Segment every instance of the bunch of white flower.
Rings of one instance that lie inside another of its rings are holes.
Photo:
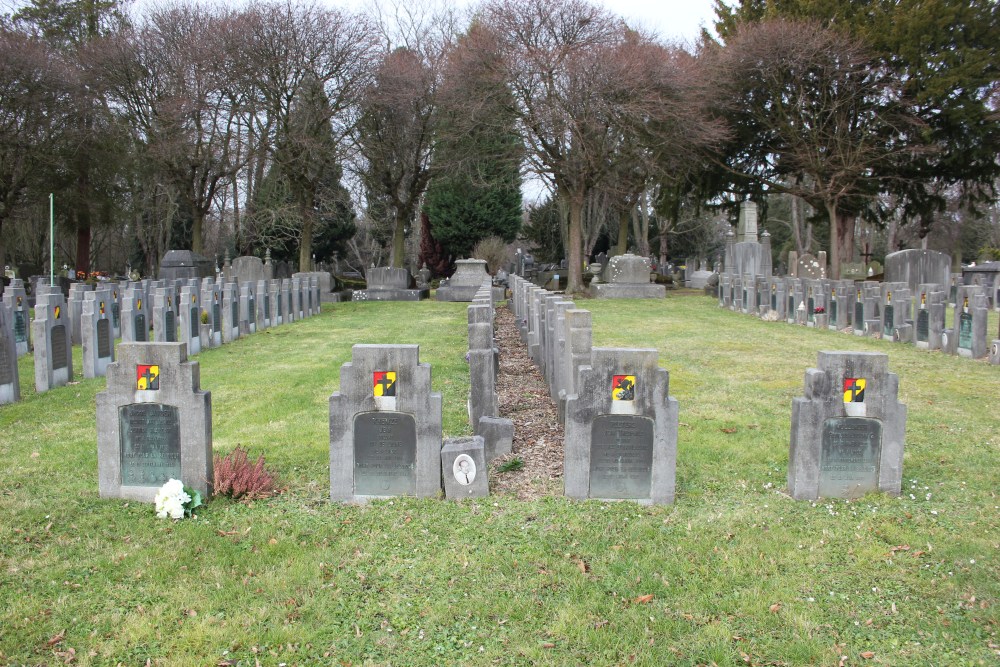
[[[184,489],[183,483],[179,480],[171,479],[160,488],[155,497],[156,514],[158,518],[165,518],[182,519],[185,514],[185,505],[193,499]]]

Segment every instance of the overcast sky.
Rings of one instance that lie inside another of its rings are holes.
[[[602,4],[623,17],[632,25],[646,28],[669,40],[692,44],[697,40],[703,24],[710,28],[714,17],[713,0],[603,0]]]

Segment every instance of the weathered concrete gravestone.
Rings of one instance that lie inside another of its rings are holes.
[[[67,384],[73,377],[72,347],[70,338],[69,325],[65,313],[65,302],[62,292],[56,287],[38,294],[35,307],[35,319],[33,323],[35,386],[39,393]]]
[[[907,249],[888,254],[885,259],[884,277],[885,281],[891,283],[895,282],[904,283],[911,293],[916,293],[921,284],[936,284],[947,285],[950,277],[951,257],[943,253],[929,250]]]
[[[81,316],[82,355],[83,377],[88,378],[104,376],[108,365],[114,361],[114,335],[111,317],[111,290],[104,288],[86,293]]]
[[[122,342],[147,342],[149,338],[150,321],[148,317],[150,309],[143,290],[140,285],[132,285],[125,290],[121,314],[121,334]]]
[[[196,285],[185,285],[180,288],[178,299],[178,312],[179,328],[181,335],[181,341],[187,344],[188,348],[187,352],[190,357],[199,353],[201,349],[200,322],[200,287]]]
[[[419,362],[417,345],[355,345],[352,349],[352,361],[341,366],[341,389],[330,396],[330,491],[332,501],[363,503],[370,499],[404,495],[422,497],[434,497],[441,491],[442,395],[431,391],[431,369],[429,364]]]
[[[898,376],[887,371],[888,355],[876,353],[824,352],[818,354],[818,368],[807,369],[805,377],[805,396],[793,399],[788,478],[788,491],[793,498],[812,500],[821,497],[856,498],[874,490],[896,495],[900,494],[907,408],[898,402]]]
[[[178,342],[178,325],[175,308],[175,290],[171,287],[156,287],[153,293],[152,315],[153,337],[154,342]]]
[[[222,343],[222,330],[223,326],[222,315],[222,296],[221,287],[210,278],[205,278],[202,283],[201,292],[201,308],[207,314],[209,322],[209,334],[206,347],[219,347]]]
[[[575,395],[567,397],[566,407],[564,479],[566,495],[572,498],[629,499],[644,504],[669,504],[674,501],[678,416],[678,403],[669,394],[669,376],[666,370],[657,367],[657,350],[593,348],[591,366],[580,369]]]
[[[240,305],[239,288],[237,284],[233,282],[227,282],[222,287],[222,343],[230,343],[240,338]]]
[[[211,495],[213,474],[211,395],[199,388],[199,363],[187,361],[186,346],[183,342],[167,343],[122,343],[118,349],[118,360],[107,369],[107,389],[96,396],[99,482],[100,497],[152,502],[159,487],[171,478],[178,479],[207,497]]]
[[[596,298],[626,299],[635,298],[664,298],[666,291],[665,286],[656,284],[650,282],[651,265],[648,258],[628,253],[610,258],[605,273],[606,282],[591,286],[591,293]]]
[[[480,435],[447,439],[441,451],[441,463],[445,494],[448,499],[458,499],[474,497],[484,497],[488,495],[488,474],[484,440]]]
[[[31,330],[29,305],[25,288],[21,279],[14,279],[4,291],[3,296],[3,303],[10,309],[11,321],[15,344],[16,353],[18,357],[28,353],[30,348],[30,338]]]
[[[19,372],[12,313],[11,309],[6,304],[0,303],[0,405],[20,400]]]

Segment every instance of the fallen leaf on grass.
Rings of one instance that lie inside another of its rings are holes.
[[[603,628],[609,624],[609,620],[601,619],[603,620],[596,621],[594,624],[594,628],[597,629]]]
[[[780,610],[782,606],[781,603],[775,603],[771,605],[770,605],[769,609],[771,613],[776,613]]]
[[[576,562],[578,568],[582,574],[586,574],[590,569],[588,564],[582,559],[577,559]]]
[[[736,432],[738,428],[734,427],[730,427],[726,428],[721,428],[720,430],[724,433],[731,434]]]
[[[635,598],[634,602],[638,604],[645,604],[650,602],[654,599],[654,594],[643,595]]]
[[[275,545],[278,544],[278,539],[271,537],[268,543],[271,545]]]
[[[47,646],[53,646],[61,642],[65,637],[66,630],[64,629],[52,637],[47,641]]]
[[[871,651],[866,651],[859,654],[862,658],[866,659],[870,659],[874,657],[875,653]]]
[[[547,649],[551,649],[555,647],[555,644],[550,642],[546,642],[541,644],[541,647]]]

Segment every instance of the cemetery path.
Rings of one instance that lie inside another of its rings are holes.
[[[524,501],[547,495],[562,495],[562,490],[564,430],[557,417],[557,409],[550,397],[548,387],[543,377],[528,355],[526,346],[522,345],[512,309],[508,306],[496,309],[496,340],[500,351],[499,372],[497,380],[500,416],[511,419],[515,423],[512,453],[496,459],[491,466],[490,493],[513,494]],[[518,458],[524,463],[521,468],[502,473],[497,471],[505,463]]]

